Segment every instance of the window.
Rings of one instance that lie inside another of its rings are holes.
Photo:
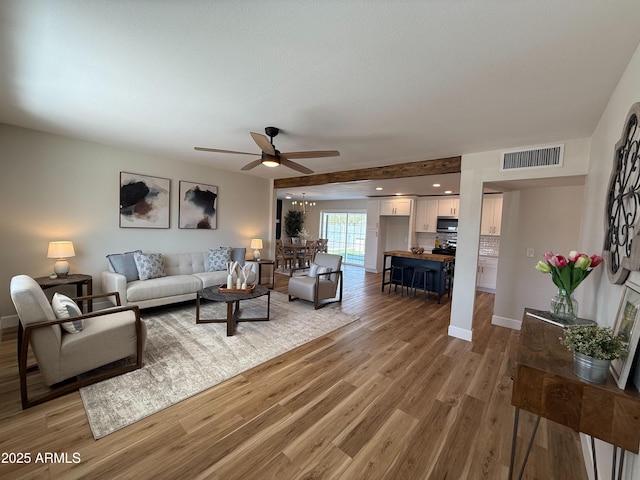
[[[328,239],[328,253],[342,255],[343,259],[343,263],[355,265],[364,266],[365,241],[366,229],[366,212],[353,211],[355,212],[322,212],[321,221],[321,237]]]

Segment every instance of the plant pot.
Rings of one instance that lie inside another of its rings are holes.
[[[550,307],[550,314],[555,318],[563,320],[573,321],[577,319],[578,315],[578,303],[572,294],[568,294],[565,290],[559,289],[557,293],[551,300]]]
[[[593,383],[605,383],[607,378],[608,373],[611,360],[603,360],[594,358],[577,352],[573,352],[574,360],[574,373],[583,380]]]

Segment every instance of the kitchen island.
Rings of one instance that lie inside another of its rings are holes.
[[[422,283],[418,278],[415,285],[412,284],[414,268],[421,268],[430,270],[427,276],[426,290],[430,292],[435,292],[438,296],[438,303],[440,303],[442,295],[451,291],[452,285],[455,261],[455,257],[451,255],[433,254],[429,253],[417,254],[412,253],[410,251],[396,250],[392,251],[384,251],[383,256],[382,289],[383,293],[386,285],[403,285],[412,288],[416,287],[422,289]],[[406,267],[401,270],[395,270],[398,272],[402,271],[402,279],[398,273],[392,277],[391,271],[393,266]],[[386,273],[390,272],[388,278]]]

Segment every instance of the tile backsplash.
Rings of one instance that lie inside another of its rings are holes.
[[[441,245],[450,241],[454,243],[457,239],[457,234],[441,233],[430,233],[418,232],[416,236],[418,246],[425,248],[426,251],[434,248],[435,243],[435,239],[437,236]],[[500,237],[498,236],[480,235],[479,252],[480,255],[489,256],[499,256]]]
[[[491,256],[499,256],[500,237],[498,236],[480,235],[479,252],[480,255]]]

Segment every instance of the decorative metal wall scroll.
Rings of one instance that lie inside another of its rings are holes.
[[[639,123],[640,113],[640,102],[633,104],[626,119],[621,137],[615,147],[612,172],[610,178],[605,217],[605,238],[603,255],[610,281],[615,284],[623,284],[631,271],[640,269],[640,240],[634,243],[634,238],[640,231],[640,168],[639,155],[640,127]]]

